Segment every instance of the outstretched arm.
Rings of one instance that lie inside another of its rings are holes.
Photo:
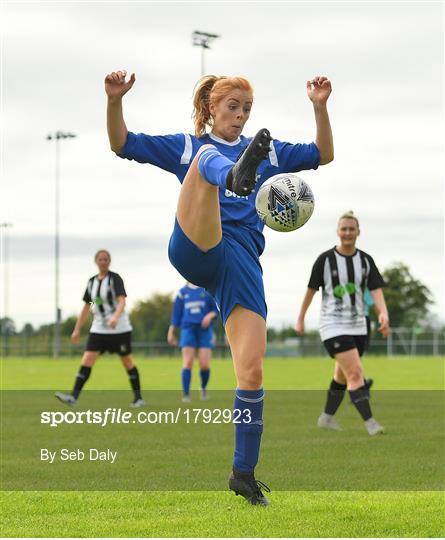
[[[303,335],[305,330],[304,329],[304,321],[306,312],[309,307],[316,292],[316,290],[308,287],[300,309],[300,312],[295,326],[295,330],[298,335]]]
[[[108,97],[107,110],[107,130],[111,149],[118,154],[125,144],[128,132],[123,116],[122,99],[125,94],[131,89],[135,81],[134,72],[126,83],[125,79],[128,72],[125,71],[117,71],[107,75],[105,79],[105,90]]]
[[[313,104],[316,124],[316,137],[315,142],[320,153],[320,166],[331,162],[334,158],[334,151],[332,131],[327,110],[327,101],[332,90],[331,83],[327,77],[322,76],[318,76],[307,82],[307,94]]]

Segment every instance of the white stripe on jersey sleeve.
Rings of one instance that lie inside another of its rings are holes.
[[[269,158],[271,165],[278,167],[278,161],[276,151],[274,146],[274,142],[272,141],[271,143],[269,155]]]
[[[325,259],[323,272],[324,288],[323,286],[321,309],[322,319],[328,317],[331,312],[335,311],[336,302],[335,297],[333,292],[333,288],[329,258],[327,256]],[[322,325],[324,321],[320,321]]]
[[[184,151],[181,157],[180,164],[189,164],[190,162],[191,157],[192,153],[192,142],[191,138],[189,134],[184,134],[185,144]]]
[[[114,304],[117,304],[117,296],[115,290],[115,285],[114,281],[110,275],[108,285],[111,292],[112,297]]]
[[[95,276],[92,283],[90,296],[91,296],[93,302],[95,305],[95,300],[97,296],[98,286],[99,286],[99,282],[96,276]]]
[[[108,293],[108,292],[110,288],[110,277],[108,273],[107,275],[102,281],[102,283],[100,289],[100,296],[102,300],[102,305],[104,309],[106,317],[112,311],[107,301]]]
[[[356,307],[359,314],[364,314],[364,305],[363,292],[361,289],[361,285],[363,277],[363,272],[366,271],[366,260],[365,263],[365,268],[362,268],[362,262],[359,250],[358,250],[352,260],[354,269],[355,276],[356,294],[355,296],[356,300]]]

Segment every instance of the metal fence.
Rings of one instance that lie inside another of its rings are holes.
[[[419,331],[419,329],[393,328],[391,334],[388,339],[383,339],[375,332],[371,339],[368,354],[392,356],[445,356],[445,333],[438,330]],[[3,357],[53,357],[53,344],[51,336],[23,336],[17,335],[2,339],[0,349]],[[283,341],[272,341],[268,343],[266,356],[273,357],[295,357],[328,356],[320,339],[316,334],[302,337],[289,338]],[[180,355],[179,349],[171,347],[165,342],[132,342],[133,350],[135,355],[149,357],[175,357]],[[68,337],[62,339],[60,357],[76,357],[82,354],[84,345],[72,345]],[[226,343],[218,342],[215,347],[213,355],[220,358],[231,358],[230,349]]]

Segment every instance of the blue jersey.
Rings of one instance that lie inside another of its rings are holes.
[[[195,325],[200,325],[202,320],[208,313],[213,312],[218,313],[217,307],[213,298],[201,287],[191,287],[187,285],[181,288],[174,302],[171,320],[171,324],[182,329]]]
[[[259,176],[254,192],[247,196],[239,196],[227,189],[219,188],[219,197],[223,232],[232,236],[245,245],[246,249],[255,251],[257,257],[264,251],[263,224],[256,213],[255,200],[257,192],[263,183],[270,177],[283,172],[297,172],[303,170],[318,169],[320,156],[316,143],[306,144],[293,144],[273,140],[268,158],[261,163],[257,171]],[[160,136],[152,136],[144,134],[136,134],[129,132],[126,143],[118,156],[139,162],[152,164],[176,175],[182,184],[190,165],[199,148],[205,144],[212,144],[227,158],[234,162],[252,140],[241,135],[236,141],[230,143],[210,133],[198,138],[189,134],[179,134]]]

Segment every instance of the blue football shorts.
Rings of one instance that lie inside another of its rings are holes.
[[[211,327],[203,329],[199,324],[194,325],[181,328],[179,345],[180,347],[207,348],[214,349],[214,335],[213,331]]]
[[[220,311],[224,326],[233,309],[237,304],[258,314],[266,320],[267,312],[263,282],[262,270],[259,257],[255,255],[231,235],[224,233],[221,242],[213,248],[204,252],[187,237],[175,219],[174,229],[169,243],[168,254],[171,263],[186,280],[198,286],[203,287],[214,297]]]

